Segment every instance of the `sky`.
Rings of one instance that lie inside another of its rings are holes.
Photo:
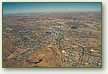
[[[28,13],[43,12],[72,12],[73,11],[82,12],[86,11],[87,12],[97,12],[101,11],[101,3],[3,3],[3,14],[11,14],[24,13]]]

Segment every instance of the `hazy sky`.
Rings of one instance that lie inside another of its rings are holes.
[[[25,13],[40,12],[62,12],[77,11],[85,11],[90,12],[88,11],[92,12],[101,11],[101,3],[3,3],[3,14],[19,13]]]

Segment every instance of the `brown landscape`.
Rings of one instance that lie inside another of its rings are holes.
[[[102,66],[101,59],[102,61],[101,55],[102,57],[101,44],[101,13],[99,12],[66,12],[62,13],[39,13],[20,15],[22,14],[14,15],[4,15],[3,18],[3,67],[74,67],[100,67]]]

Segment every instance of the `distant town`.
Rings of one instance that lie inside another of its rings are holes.
[[[30,15],[32,14],[26,14],[22,16],[21,14],[15,15],[4,15],[3,18],[3,66],[6,67],[101,67],[101,54],[101,12],[62,12],[60,13],[37,13]]]

